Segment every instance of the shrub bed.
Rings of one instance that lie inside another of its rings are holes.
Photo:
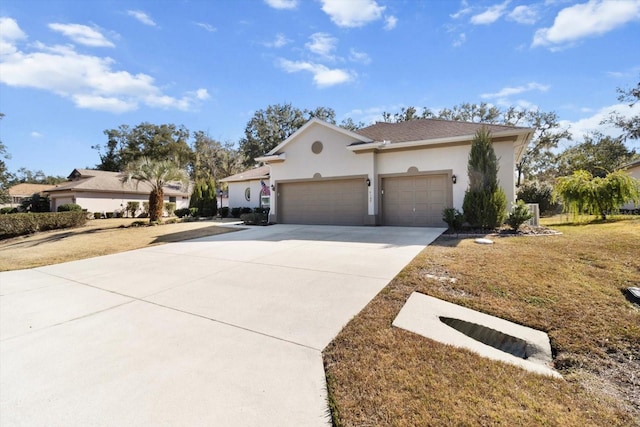
[[[81,211],[74,211],[72,212],[46,213],[22,213],[0,216],[0,239],[34,233],[40,231],[44,231],[82,226],[87,222],[86,213]]]

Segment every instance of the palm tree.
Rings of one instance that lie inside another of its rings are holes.
[[[163,211],[164,191],[163,187],[170,183],[179,182],[183,188],[188,186],[188,177],[185,171],[179,168],[175,162],[168,160],[154,160],[144,157],[131,163],[126,166],[122,180],[123,183],[135,181],[136,189],[141,181],[147,184],[151,187],[149,199],[149,214],[150,222],[161,220]]]

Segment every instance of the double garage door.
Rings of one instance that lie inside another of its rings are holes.
[[[382,178],[382,219],[384,225],[405,226],[443,226],[442,213],[445,208],[451,206],[449,180],[447,174],[437,175],[424,175]]]
[[[364,179],[346,179],[344,180],[334,180],[307,182],[300,182],[282,183],[278,185],[278,219],[281,223],[304,224],[337,225],[364,225],[367,209],[367,188]]]
[[[282,223],[334,225],[364,225],[367,212],[367,188],[364,179],[346,179],[321,181],[282,183],[278,185],[278,221]],[[382,187],[381,204],[382,224],[396,226],[443,226],[442,213],[444,208],[451,206],[451,185],[447,174],[439,174],[382,178]]]

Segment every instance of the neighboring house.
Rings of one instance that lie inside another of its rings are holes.
[[[45,192],[49,195],[51,202],[51,211],[56,211],[59,206],[63,204],[74,203],[79,205],[84,209],[90,212],[121,212],[126,209],[128,202],[140,202],[140,214],[142,210],[143,202],[148,202],[151,189],[148,183],[134,181],[126,183],[122,182],[124,173],[102,171],[86,169],[75,169],[68,177],[69,181],[60,184]],[[188,189],[182,189],[180,183],[164,186],[164,202],[175,202],[177,209],[188,208],[190,194]]]
[[[477,131],[485,125],[491,132],[494,149],[499,160],[498,178],[509,202],[515,201],[515,164],[521,157],[533,133],[533,129],[507,126],[429,119],[416,120],[399,123],[378,123],[354,132],[333,125],[314,118],[264,156],[256,159],[270,167],[270,182],[266,182],[266,169],[260,169],[259,175],[271,189],[270,221],[281,223],[360,225],[445,226],[441,215],[444,208],[453,207],[462,210],[463,199],[468,186],[467,166],[471,143]],[[230,198],[238,197],[235,188],[230,188]],[[249,186],[250,202],[255,190]]]
[[[24,199],[31,197],[36,193],[41,194],[46,191],[50,189],[55,187],[54,185],[21,183],[13,186],[8,189],[9,194],[11,198],[9,202],[0,206],[1,207],[10,207],[14,208],[19,207]]]
[[[640,181],[640,159],[630,163],[623,168],[628,172],[630,176]],[[621,210],[632,210],[637,209],[640,207],[633,203],[627,203],[621,207]]]
[[[230,208],[239,207],[248,207],[252,208],[261,207],[266,208],[270,207],[270,190],[269,175],[270,173],[269,166],[262,166],[239,173],[220,180],[228,184],[228,204]]]

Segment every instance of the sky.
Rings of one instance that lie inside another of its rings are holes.
[[[625,115],[640,114],[640,102],[632,108],[618,102],[616,88],[630,89],[640,81],[640,0],[222,0],[3,0],[0,4],[0,111],[6,115],[0,122],[0,139],[12,157],[5,162],[12,173],[23,167],[65,177],[75,168],[93,167],[101,161],[94,145],[107,143],[104,131],[125,124],[132,127],[143,122],[183,125],[192,132],[202,130],[217,141],[238,143],[253,113],[272,104],[289,103],[300,109],[333,108],[338,122],[348,118],[369,124],[381,119],[382,112],[394,113],[410,106],[435,110],[468,102],[554,111],[578,142],[586,132],[597,130],[616,136],[616,129],[599,124],[613,109]],[[640,140],[626,143],[640,152]]]

